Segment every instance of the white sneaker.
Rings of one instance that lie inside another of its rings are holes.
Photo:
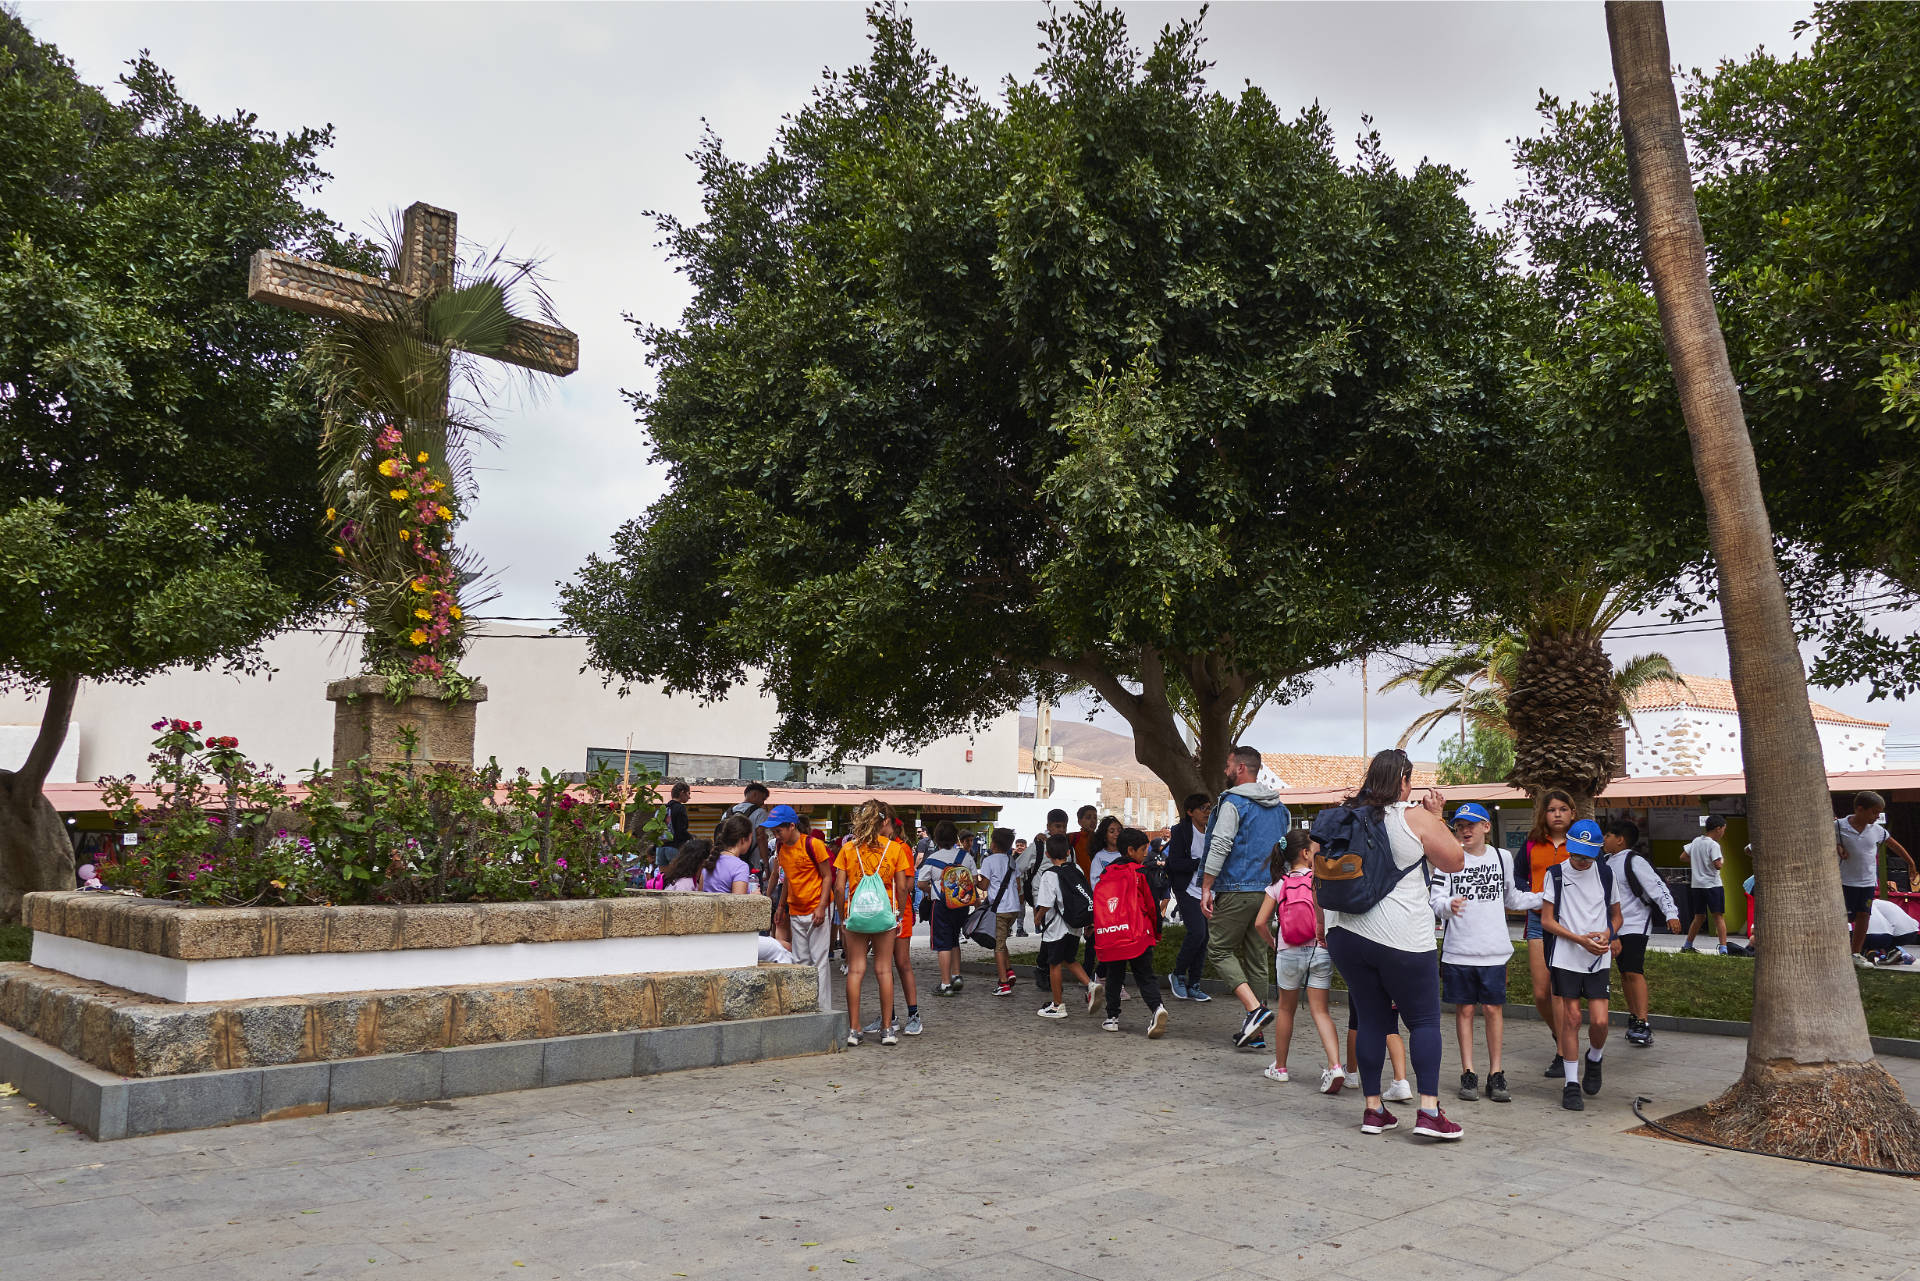
[[[1414,1098],[1414,1092],[1409,1082],[1403,1079],[1392,1082],[1382,1095],[1383,1100],[1389,1102],[1400,1102],[1409,1101]]]
[[[1856,968],[1867,969],[1874,968],[1872,963],[1865,958],[1859,951],[1852,954],[1852,962]]]
[[[1166,1007],[1163,1005],[1155,1010],[1147,1032],[1148,1039],[1159,1039],[1164,1035],[1168,1020],[1168,1012]]]
[[[1097,980],[1088,987],[1086,1002],[1086,1012],[1091,1015],[1104,997],[1104,983]]]
[[[1262,1072],[1266,1079],[1277,1082],[1284,1083],[1290,1081],[1290,1075],[1287,1069],[1269,1063]]]
[[[1105,1018],[1102,1025],[1103,1031],[1116,1033],[1120,1031],[1120,1021],[1117,1016],[1113,1016]]]
[[[1037,1011],[1039,1017],[1050,1019],[1064,1019],[1068,1016],[1068,1012],[1062,1005],[1050,1003]]]
[[[1347,1076],[1343,1069],[1330,1067],[1322,1070],[1318,1089],[1320,1093],[1331,1095],[1338,1094],[1347,1082]]]

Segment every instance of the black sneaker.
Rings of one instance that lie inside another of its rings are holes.
[[[1479,1097],[1477,1074],[1471,1071],[1462,1071],[1460,1078],[1460,1087],[1458,1093],[1460,1099],[1468,1101],[1476,1101]]]
[[[1602,1083],[1602,1062],[1585,1055],[1585,1060],[1582,1087],[1586,1095],[1597,1095],[1600,1091]]]
[[[1650,1025],[1644,1021],[1630,1018],[1626,1038],[1630,1044],[1643,1047],[1651,1044],[1652,1037]]]
[[[1487,1097],[1492,1101],[1498,1103],[1509,1103],[1511,1098],[1504,1072],[1495,1072],[1490,1075],[1488,1080]]]
[[[1246,1014],[1241,1027],[1234,1040],[1237,1046],[1245,1047],[1259,1035],[1264,1027],[1273,1017],[1273,1011],[1263,1004]]]
[[[1583,1111],[1584,1107],[1581,1086],[1574,1082],[1567,1082],[1563,1090],[1563,1109],[1573,1111]]]
[[[1563,1076],[1565,1062],[1563,1056],[1556,1054],[1542,1075],[1547,1078],[1551,1078]]]

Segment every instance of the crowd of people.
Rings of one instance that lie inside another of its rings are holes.
[[[1413,797],[1413,764],[1399,748],[1373,756],[1360,787],[1341,804],[1298,827],[1274,788],[1260,781],[1261,754],[1235,747],[1218,798],[1194,793],[1164,842],[1083,806],[1071,831],[1065,810],[1051,810],[1045,831],[1019,839],[1010,828],[992,828],[983,848],[978,837],[943,819],[915,834],[885,800],[869,799],[854,812],[849,830],[834,840],[786,804],[770,807],[764,785],[752,784],[706,839],[690,834],[681,784],[669,799],[659,861],[644,882],[659,889],[768,894],[775,902],[761,958],[815,965],[821,1009],[835,1008],[835,976],[843,981],[849,1048],[924,1031],[909,939],[923,919],[938,965],[938,998],[964,990],[963,941],[992,952],[995,996],[1015,996],[1019,980],[1009,949],[1031,914],[1039,955],[1031,978],[1045,999],[1036,1014],[1051,1021],[1070,1017],[1070,998],[1108,1032],[1120,1032],[1130,976],[1149,1040],[1169,1027],[1155,953],[1165,927],[1179,923],[1186,934],[1166,974],[1166,997],[1210,1002],[1203,978],[1241,1005],[1231,1043],[1247,1050],[1273,1049],[1263,1074],[1284,1083],[1302,992],[1324,1061],[1317,1090],[1333,1096],[1355,1086],[1363,1097],[1363,1133],[1377,1134],[1400,1126],[1388,1104],[1416,1105],[1412,1133],[1447,1142],[1462,1136],[1439,1103],[1443,1002],[1453,1005],[1461,1069],[1457,1097],[1510,1103],[1503,1061],[1508,964],[1514,958],[1508,914],[1519,914],[1539,1019],[1553,1044],[1545,1076],[1562,1081],[1562,1107],[1576,1111],[1601,1090],[1617,968],[1627,1014],[1627,1041],[1642,1048],[1654,1042],[1644,958],[1656,921],[1692,950],[1703,926],[1717,933],[1728,951],[1721,879],[1725,822],[1714,817],[1685,852],[1693,889],[1683,910],[1644,852],[1637,824],[1623,818],[1604,824],[1578,818],[1566,793],[1548,790],[1521,847],[1513,852],[1490,843],[1493,817],[1483,805],[1462,803],[1447,815],[1438,789]],[[1835,822],[1856,962],[1899,964],[1900,944],[1920,941],[1913,918],[1875,899],[1873,881],[1881,842],[1912,868],[1913,860],[1879,822],[1884,803],[1861,793],[1853,815]],[[1336,972],[1348,992],[1344,1054],[1329,1001]],[[875,988],[874,1016],[863,1023],[865,990]]]

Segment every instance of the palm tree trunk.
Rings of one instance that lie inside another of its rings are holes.
[[[1920,1171],[1920,1122],[1896,1083],[1875,1061],[1839,918],[1840,888],[1827,780],[1748,430],[1714,306],[1660,4],[1608,0],[1606,13],[1631,183],[1641,240],[1706,508],[1741,730],[1758,879],[1765,887],[1768,927],[1757,951],[1753,1019],[1745,1070],[1739,1082],[1692,1119],[1722,1141],[1769,1152]]]

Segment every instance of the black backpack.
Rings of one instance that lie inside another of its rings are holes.
[[[1382,817],[1369,807],[1341,806],[1325,808],[1312,822],[1311,835],[1321,848],[1314,860],[1314,888],[1316,900],[1322,909],[1355,915],[1367,912],[1389,895],[1414,866],[1424,866],[1424,861],[1402,869],[1396,864]]]
[[[1655,898],[1644,890],[1634,870],[1634,862],[1642,857],[1636,852],[1630,850],[1623,865],[1629,890],[1645,905],[1652,911],[1661,910],[1661,906]]]
[[[1090,884],[1076,864],[1070,860],[1055,867],[1060,893],[1059,911],[1065,924],[1070,928],[1078,930],[1090,927],[1093,922],[1093,898]]]

